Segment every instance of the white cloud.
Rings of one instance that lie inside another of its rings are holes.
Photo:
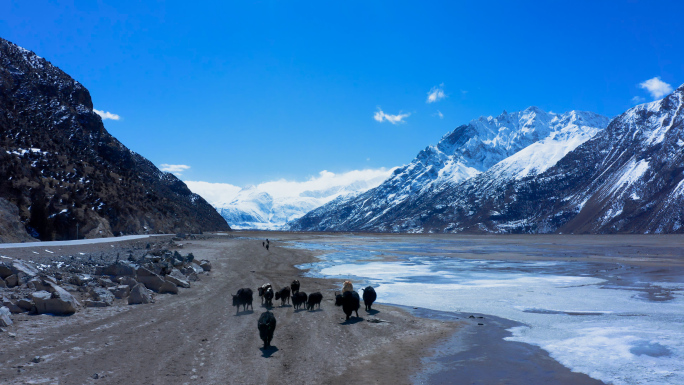
[[[630,100],[635,104],[640,104],[645,102],[645,98],[644,98],[640,96],[635,96]]]
[[[369,189],[377,186],[390,176],[394,169],[379,168],[375,169],[355,170],[342,173],[335,173],[324,170],[304,181],[298,181],[282,179],[260,183],[254,187],[257,191],[269,193],[274,199],[285,199],[311,195],[311,192],[317,192],[326,197],[326,201],[348,192]],[[213,183],[198,181],[185,181],[186,185],[194,192],[200,195],[213,205],[217,207],[225,206],[235,198],[241,189],[237,186],[225,183]]]
[[[437,110],[438,111],[434,114],[432,115],[435,116],[436,116],[440,118],[441,119],[443,119],[444,116],[442,112],[441,114],[441,111]]]
[[[165,172],[169,172],[174,174],[178,176],[181,176],[183,172],[191,168],[190,166],[184,165],[160,164],[160,170]]]
[[[404,123],[404,119],[410,116],[410,113],[402,114],[401,111],[398,115],[385,114],[378,106],[378,111],[376,111],[374,115],[374,119],[379,122],[387,121],[393,124]]]
[[[93,109],[93,113],[94,112],[100,116],[102,120],[108,120],[106,119],[115,120],[120,120],[120,116],[119,115],[108,112],[106,112],[102,110]]]
[[[673,89],[671,85],[664,82],[659,77],[655,77],[639,84],[640,88],[645,89],[649,92],[654,99],[659,99],[672,92]]]
[[[426,103],[433,103],[445,98],[446,98],[446,95],[443,89],[444,85],[445,84],[440,84],[440,86],[435,86],[427,93],[428,97],[427,98]]]
[[[200,195],[211,204],[218,207],[224,206],[231,202],[241,189],[241,187],[225,183],[214,183],[199,181],[184,181],[190,190]]]

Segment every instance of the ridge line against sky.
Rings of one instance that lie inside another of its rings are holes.
[[[0,4],[0,36],[49,60],[89,89],[96,110],[107,128],[119,141],[169,172],[179,173],[182,179],[244,186],[278,180],[305,181],[326,169],[339,175],[354,170],[387,169],[409,163],[420,149],[437,142],[444,134],[475,118],[537,106],[546,111],[585,110],[612,117],[635,105],[661,97],[684,80],[684,28],[679,17],[684,11],[683,3],[659,1],[623,1],[552,3],[494,1],[483,5],[469,2],[348,2],[343,4],[297,3],[209,2],[195,9],[180,1],[130,4],[106,0],[96,2],[68,1],[6,2]]]

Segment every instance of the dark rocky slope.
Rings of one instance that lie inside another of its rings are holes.
[[[167,233],[230,230],[228,224],[204,199],[190,191],[184,183],[171,174],[162,172],[145,158],[131,151],[106,131],[99,116],[93,112],[93,105],[88,90],[68,75],[39,56],[0,38],[0,180],[0,196],[17,208],[20,221],[29,233],[43,240],[75,239],[78,233],[80,238],[142,233]],[[21,235],[5,234],[5,228],[17,229],[14,210],[3,205],[0,228],[2,241],[21,240]]]

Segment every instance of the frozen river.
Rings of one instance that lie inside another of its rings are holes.
[[[379,302],[439,310],[490,314],[519,322],[526,325],[510,329],[511,336],[506,339],[536,345],[549,352],[552,357],[570,369],[612,384],[684,384],[684,276],[668,273],[645,274],[645,268],[622,263],[589,262],[574,260],[523,260],[487,258],[462,258],[449,250],[449,244],[422,243],[413,241],[400,243],[356,242],[352,243],[296,244],[297,247],[325,250],[319,262],[300,266],[309,275],[353,280],[357,288],[370,283],[376,288]]]

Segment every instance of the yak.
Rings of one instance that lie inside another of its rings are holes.
[[[373,287],[369,286],[361,290],[363,290],[363,300],[365,305],[365,309],[366,311],[370,311],[373,303],[376,299],[377,295]]]
[[[264,292],[264,298],[266,306],[272,306],[272,300],[274,296],[274,293],[271,287],[268,287]]]
[[[233,306],[237,307],[236,315],[239,311],[239,307],[242,305],[245,312],[248,306],[253,308],[252,304],[253,298],[253,291],[249,288],[242,288],[238,290],[236,295],[232,295],[233,299]]]
[[[298,292],[292,295],[292,303],[294,307],[294,309],[298,309],[301,305],[306,305],[307,299],[307,294],[304,292]]]
[[[280,291],[275,292],[275,299],[277,300],[281,299],[281,306],[284,306],[286,301],[289,303],[290,301],[290,294],[291,290],[290,287],[285,286],[287,287],[283,287]]]
[[[258,323],[258,328],[260,336],[264,343],[264,349],[268,348],[273,338],[274,331],[276,327],[276,319],[273,313],[266,311],[259,316]]]
[[[346,315],[346,320],[349,320],[352,312],[356,312],[356,317],[359,318],[358,311],[360,304],[360,299],[358,293],[354,291],[346,291],[341,294],[336,293],[335,306],[342,306],[343,310]]]
[[[267,289],[272,287],[270,283],[265,283],[257,289],[258,293],[258,294],[261,299],[262,305],[264,302],[264,296],[265,292]]]
[[[293,295],[299,291],[300,287],[300,282],[297,280],[295,280],[291,283],[290,288],[291,286],[291,291]]]
[[[308,296],[307,305],[307,310],[314,310],[314,306],[317,304],[320,310],[320,304],[322,300],[323,296],[320,292],[316,292],[314,293],[313,293]]]

